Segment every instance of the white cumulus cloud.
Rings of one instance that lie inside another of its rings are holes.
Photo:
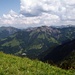
[[[0,26],[3,25],[9,25],[17,27],[30,27],[34,26],[49,25],[47,26],[54,25],[63,25],[63,24],[65,25],[70,24],[75,25],[75,0],[20,0],[20,13],[17,13],[12,10],[10,10],[8,14],[3,14],[2,18],[1,16],[0,19]]]

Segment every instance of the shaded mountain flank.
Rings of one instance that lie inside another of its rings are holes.
[[[51,51],[50,52],[50,48],[45,52],[42,53],[42,55],[40,55],[40,60],[45,61],[43,62],[47,62],[54,65],[54,64],[62,68],[67,69],[75,69],[75,39],[71,41],[70,41],[58,46]],[[43,54],[46,53],[46,55]],[[42,56],[43,56],[43,57],[42,58]]]

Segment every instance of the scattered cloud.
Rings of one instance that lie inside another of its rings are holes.
[[[40,0],[42,1],[38,0],[21,0],[21,14],[26,15],[24,16],[30,17],[31,15],[31,17],[35,16],[39,16],[40,14],[40,16],[44,13],[57,13],[62,12],[63,8],[61,4],[60,0],[59,1],[57,0]]]
[[[0,19],[0,26],[3,25],[9,25],[13,26],[11,25],[18,27],[27,27],[31,26],[29,27],[35,26],[46,25],[50,26],[51,25],[60,25],[64,24],[64,25],[68,24],[72,24],[75,25],[75,0],[20,0],[20,13],[17,13],[12,10],[10,10],[8,14],[3,14],[3,15]]]

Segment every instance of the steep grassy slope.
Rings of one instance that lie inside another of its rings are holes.
[[[31,60],[27,58],[22,58],[10,55],[7,55],[0,52],[0,75],[75,75],[75,72],[72,70],[68,70],[70,71],[63,70],[59,68],[46,64],[36,60]]]

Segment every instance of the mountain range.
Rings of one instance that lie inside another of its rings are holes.
[[[5,52],[3,53],[11,54],[23,57],[27,57],[33,59],[39,59],[41,61],[46,62],[50,64],[55,65],[64,69],[75,69],[75,27],[68,26],[66,27],[54,27],[43,26],[39,27],[31,28],[23,29],[19,29],[12,27],[0,27],[0,51]]]
[[[62,28],[58,27],[59,28],[55,27],[41,26],[42,27],[38,27],[25,29],[21,30],[23,29],[18,29],[11,27],[0,28],[0,32],[2,29],[2,34],[4,35],[0,35],[0,37],[2,37],[5,39],[1,39],[0,42],[0,51],[2,51],[9,54],[12,54],[22,56],[20,55],[25,54],[27,57],[32,58],[38,58],[40,54],[44,52],[49,49],[49,51],[50,51],[57,46],[62,44],[66,42],[74,39],[75,37],[75,27],[62,27],[64,28],[60,27]],[[10,35],[5,35],[5,34],[9,34]],[[7,31],[8,33],[5,32]]]

